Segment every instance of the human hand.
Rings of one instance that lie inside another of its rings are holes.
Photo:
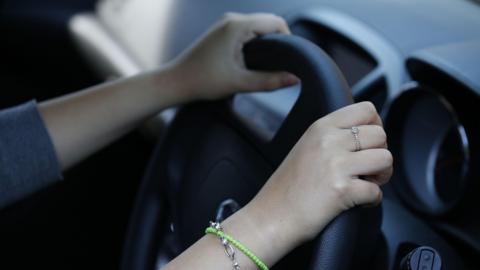
[[[180,78],[189,86],[183,87],[188,89],[189,95],[192,99],[214,99],[227,96],[237,91],[270,90],[298,83],[297,77],[285,72],[266,72],[254,71],[246,69],[242,50],[244,44],[259,35],[276,32],[289,34],[290,32],[286,23],[282,18],[272,14],[260,13],[248,14],[228,13],[191,47],[173,61],[173,65]]]
[[[379,186],[388,182],[392,172],[392,154],[387,150],[386,135],[382,125],[381,120],[372,103],[368,102],[363,102],[345,107],[330,114],[318,120],[310,126],[285,159],[254,199],[246,207],[249,214],[253,220],[257,220],[265,232],[270,232],[270,238],[279,241],[285,241],[280,245],[286,245],[290,248],[313,238],[335,217],[343,211],[359,205],[375,205],[381,201],[382,193]],[[356,151],[356,144],[351,130],[352,126],[358,126],[361,151]]]

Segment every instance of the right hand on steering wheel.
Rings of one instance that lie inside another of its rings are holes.
[[[269,227],[277,235],[282,235],[293,247],[313,238],[335,217],[343,211],[359,205],[376,205],[382,200],[382,192],[379,186],[387,183],[392,173],[393,157],[387,149],[386,135],[380,118],[373,104],[369,102],[361,102],[340,109],[318,120],[310,126],[285,159],[254,199],[249,204],[248,208],[254,210],[256,220],[269,219],[259,224]],[[358,127],[358,145],[352,131],[352,127]],[[362,148],[357,152],[359,144]]]

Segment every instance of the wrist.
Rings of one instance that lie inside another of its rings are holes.
[[[175,62],[171,62],[160,68],[156,69],[144,74],[148,78],[145,80],[147,84],[144,90],[153,94],[153,98],[159,102],[159,107],[164,108],[190,102],[198,99],[193,90],[192,92],[193,86],[189,77],[182,65]]]
[[[276,218],[272,218],[251,202],[239,211],[227,219],[222,224],[226,232],[231,235],[237,240],[248,248],[265,263],[270,267],[289,252],[297,246],[296,237],[288,230],[287,230],[283,221]],[[245,261],[240,264],[244,265]]]
[[[175,81],[176,85],[181,96],[188,102],[205,99],[204,98],[203,94],[206,82],[205,84],[204,79],[212,79],[210,75],[202,74],[202,70],[205,71],[205,67],[199,67],[194,61],[190,61],[189,57],[181,56],[178,58],[173,60],[167,64],[165,68],[165,72]]]
[[[295,225],[295,218],[293,218],[291,214],[283,212],[284,208],[280,205],[275,205],[271,207],[266,203],[255,197],[245,208],[248,213],[249,219],[255,221],[256,226],[260,228],[259,233],[267,240],[278,250],[287,253],[307,240],[300,230]]]

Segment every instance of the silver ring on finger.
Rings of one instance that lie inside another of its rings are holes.
[[[359,138],[359,130],[357,126],[352,126],[351,129],[351,133],[352,133],[355,145],[355,151],[360,151],[361,149],[361,144]]]

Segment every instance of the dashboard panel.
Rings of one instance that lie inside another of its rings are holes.
[[[337,32],[320,24],[305,19],[291,22],[290,28],[293,34],[301,36],[315,43],[321,48],[332,58],[344,75],[349,85],[353,86],[365,76],[374,70],[378,64],[373,57],[358,45]]]
[[[422,87],[441,97],[450,104],[449,110],[456,115],[456,120],[463,129],[462,141],[463,151],[458,152],[459,148],[451,153],[446,160],[448,166],[454,165],[456,176],[445,177],[450,173],[442,175],[451,182],[461,183],[463,193],[452,209],[441,215],[434,215],[429,218],[432,225],[452,239],[470,256],[474,254],[480,254],[480,219],[476,212],[476,208],[479,203],[478,195],[480,191],[480,185],[478,181],[480,174],[479,168],[480,156],[480,131],[478,117],[480,113],[478,105],[480,101],[479,93],[475,83],[480,77],[480,69],[471,67],[476,66],[475,62],[480,56],[480,46],[473,50],[469,44],[470,50],[455,51],[455,55],[465,53],[469,56],[457,57],[450,57],[450,61],[440,61],[440,59],[446,60],[448,54],[441,56],[433,53],[436,49],[429,53],[423,52],[418,53],[407,60],[407,67],[412,76]],[[460,144],[457,138],[457,143],[449,143],[449,152]],[[451,188],[447,190],[449,195],[455,194],[455,189]],[[413,211],[422,211],[420,207],[412,207]],[[464,60],[469,57],[472,62]],[[461,167],[465,169],[460,175]],[[464,164],[459,168],[458,164]]]

